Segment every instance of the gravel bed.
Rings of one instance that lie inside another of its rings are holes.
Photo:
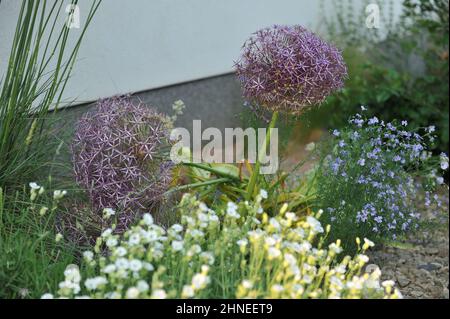
[[[421,217],[434,226],[424,227],[405,241],[399,244],[387,245],[381,247],[369,253],[371,263],[379,266],[382,272],[382,279],[385,280],[391,279],[396,281],[397,286],[403,294],[404,298],[413,299],[449,299],[449,250],[448,205],[448,193],[442,197],[444,203],[446,212],[437,216],[427,212]]]

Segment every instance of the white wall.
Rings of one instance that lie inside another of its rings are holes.
[[[66,98],[76,98],[78,102],[89,101],[121,93],[141,91],[226,73],[232,71],[233,62],[239,55],[241,45],[250,34],[259,28],[275,24],[301,24],[317,30],[320,23],[319,1],[313,0],[126,0],[104,0],[84,40],[72,78],[66,91]],[[0,6],[0,78],[3,74],[19,6],[19,0],[2,0]],[[86,16],[90,0],[79,0],[82,19]],[[81,31],[73,30],[74,35]]]

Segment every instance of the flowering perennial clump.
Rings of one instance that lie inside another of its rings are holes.
[[[310,107],[322,103],[326,97],[334,91],[343,87],[344,81],[347,76],[347,69],[340,51],[332,45],[327,43],[311,32],[301,26],[275,26],[271,28],[266,28],[256,32],[244,45],[241,59],[235,65],[238,78],[242,84],[244,96],[251,105],[264,110],[275,111],[282,111],[294,114],[300,114]]]
[[[172,165],[170,161],[164,159],[164,149],[169,143],[169,128],[170,123],[165,117],[140,103],[133,103],[129,97],[116,97],[98,101],[96,109],[82,117],[77,126],[72,148],[74,169],[77,182],[86,189],[94,208],[99,214],[103,214],[103,209],[109,208],[124,212],[117,215],[117,230],[124,230],[138,211],[150,209],[160,198],[167,188],[170,182]]]
[[[417,227],[420,206],[416,202],[418,192],[422,191],[425,195],[425,206],[439,208],[441,204],[437,195],[432,194],[435,187],[443,183],[443,179],[439,174],[439,161],[443,170],[448,159],[444,154],[438,161],[432,156],[427,145],[434,140],[434,127],[424,129],[424,134],[409,130],[407,121],[399,123],[386,123],[375,117],[368,119],[358,114],[350,120],[350,128],[342,131],[333,130],[333,150],[321,168],[321,177],[318,183],[318,193],[321,198],[321,205],[327,208],[322,218],[331,223],[337,228],[354,235],[356,231],[376,237],[395,240],[397,236]]]
[[[83,267],[69,265],[64,273],[65,278],[55,295],[46,293],[43,298],[63,297],[68,298],[261,298],[395,298],[402,297],[390,281],[380,283],[380,270],[361,274],[362,268],[369,260],[363,253],[374,244],[365,238],[360,251],[354,258],[348,256],[341,259],[336,258],[342,251],[340,240],[326,247],[322,247],[323,241],[315,238],[329,233],[330,227],[323,228],[315,217],[300,218],[287,210],[287,204],[283,207],[277,217],[271,218],[263,212],[261,195],[256,196],[255,202],[230,203],[216,212],[197,200],[193,195],[185,194],[179,205],[180,223],[165,229],[155,224],[150,214],[145,214],[140,222],[122,235],[113,234],[112,229],[106,229],[97,240],[94,251],[86,251],[83,255]],[[108,253],[103,252],[106,245]]]

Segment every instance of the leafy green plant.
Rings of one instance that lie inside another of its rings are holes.
[[[415,79],[410,91],[410,101],[416,102],[415,109],[417,113],[412,119],[413,122],[423,126],[423,122],[427,121],[429,125],[436,124],[440,130],[440,141],[439,150],[448,152],[449,134],[449,15],[449,0],[434,0],[430,1],[418,0],[404,0],[404,16],[407,26],[407,32],[411,35],[406,39],[412,39],[412,50],[415,50],[424,61],[426,68],[425,74]],[[421,46],[419,41],[420,37],[425,37],[425,45]]]
[[[345,126],[347,118],[359,110],[360,105],[368,106],[369,114],[388,121],[398,118],[408,120],[415,128],[436,125],[439,131],[439,139],[435,146],[437,152],[448,152],[449,134],[449,91],[448,38],[448,0],[428,1],[414,0],[403,2],[403,13],[398,23],[388,23],[387,35],[383,37],[372,37],[373,30],[359,27],[359,31],[348,30],[352,16],[350,12],[351,6],[336,5],[336,16],[326,16],[327,33],[336,41],[345,44],[344,55],[349,66],[349,78],[343,91],[329,98],[326,104],[320,112],[333,115],[328,123],[328,127]],[[422,70],[416,67],[422,65]],[[411,60],[415,66],[411,67]]]
[[[263,190],[269,199],[263,203],[265,209],[271,216],[275,216],[284,203],[289,202],[289,209],[294,212],[306,215],[308,211],[309,204],[315,199],[314,186],[314,175],[303,176],[297,180],[295,186],[287,185],[287,179],[295,173],[302,166],[303,162],[300,163],[295,167],[288,171],[279,170],[275,175],[264,175],[256,173],[257,165],[252,165],[246,160],[237,165],[225,164],[193,163],[189,149],[183,149],[186,158],[183,162],[182,167],[175,170],[177,176],[174,183],[178,185],[169,190],[166,195],[176,192],[185,191],[195,191],[198,195],[199,199],[209,205],[221,205],[230,201],[251,200]],[[248,191],[252,176],[254,176],[254,182],[252,190]]]
[[[0,186],[18,185],[27,180],[42,167],[45,162],[49,138],[48,132],[44,128],[45,119],[49,116],[48,111],[52,108],[56,110],[61,102],[62,95],[69,79],[73,67],[84,35],[101,1],[97,0],[93,1],[85,23],[73,47],[69,50],[69,35],[70,29],[66,25],[60,26],[61,18],[66,16],[63,10],[64,1],[54,1],[49,4],[47,0],[37,1],[29,1],[23,0],[21,6],[13,40],[7,68],[0,82]],[[74,0],[70,2],[74,6],[79,2]]]

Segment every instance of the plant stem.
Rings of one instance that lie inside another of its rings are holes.
[[[260,172],[260,165],[262,158],[261,158],[263,154],[266,154],[267,148],[268,143],[270,142],[271,132],[273,128],[274,128],[278,118],[278,111],[275,111],[272,116],[272,118],[268,128],[264,142],[258,154],[257,160],[255,164],[255,168],[252,173],[247,189],[246,199],[249,200],[252,198],[254,190],[257,180],[258,179],[260,175],[259,170]]]

